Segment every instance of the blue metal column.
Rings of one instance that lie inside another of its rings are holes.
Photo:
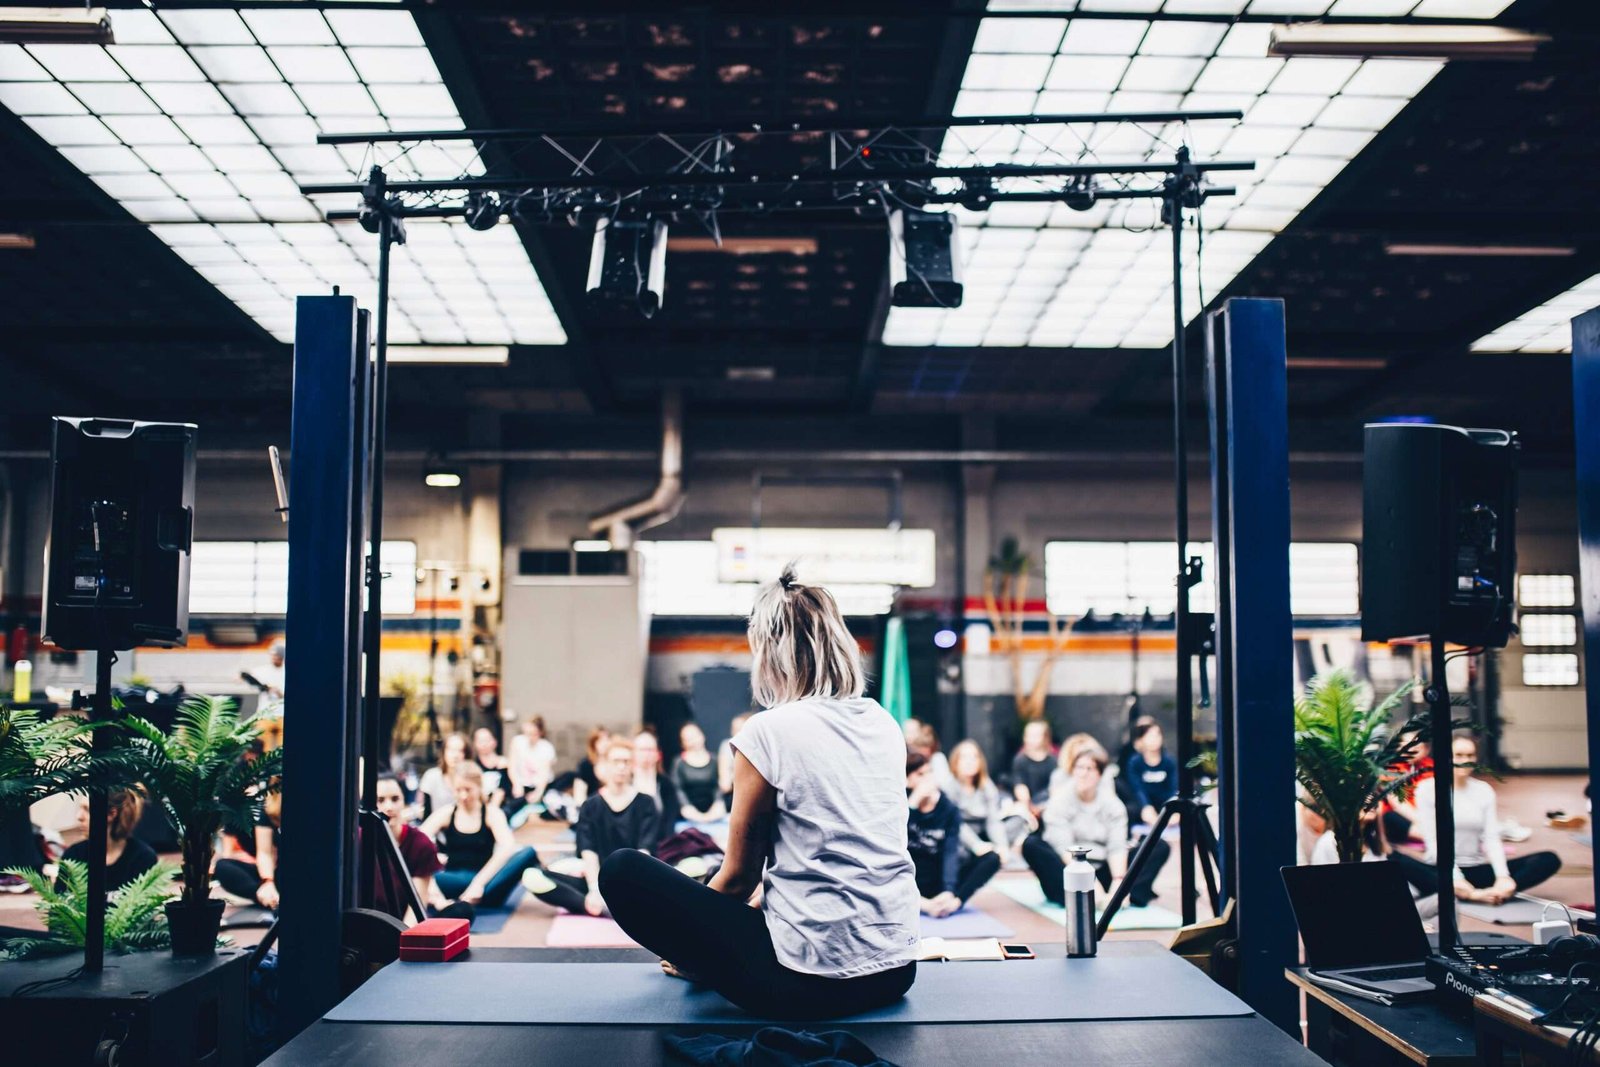
[[[1299,1038],[1298,997],[1284,978],[1283,969],[1298,962],[1296,929],[1278,868],[1295,862],[1293,743],[1293,643],[1289,585],[1290,512],[1284,307],[1282,300],[1234,299],[1226,303],[1225,417],[1228,463],[1214,506],[1227,509],[1229,544],[1216,546],[1219,559],[1226,553],[1227,587],[1217,590],[1230,626],[1227,673],[1233,690],[1230,771],[1235,809],[1229,844],[1237,879],[1233,887],[1240,949],[1240,995],[1264,1017]]]
[[[360,476],[359,445],[364,439],[359,377],[367,369],[358,356],[356,302],[351,296],[298,297],[296,315],[290,474],[289,571],[285,705],[287,714],[282,822],[285,845],[281,866],[280,1007],[289,1035],[310,1024],[337,1002],[342,914],[349,896],[347,851],[353,838],[354,754],[348,745],[352,662],[349,653],[352,574],[351,528],[362,519],[354,510],[352,484]]]
[[[1580,546],[1581,600],[1583,612],[1589,779],[1591,795],[1600,796],[1600,781],[1595,774],[1600,766],[1600,307],[1573,319],[1573,387],[1578,519]],[[1594,899],[1600,899],[1600,866],[1594,872]],[[1600,822],[1591,831],[1600,841]]]

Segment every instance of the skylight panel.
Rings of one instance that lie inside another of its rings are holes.
[[[1246,114],[1238,124],[1086,124],[1032,129],[1008,140],[999,129],[951,129],[940,151],[941,164],[1170,161],[1179,144],[1188,144],[1199,159],[1239,158],[1256,161],[1256,171],[1219,175],[1214,182],[1236,188],[1236,195],[1209,201],[1198,215],[1206,231],[1203,266],[1197,241],[1186,238],[1185,305],[1194,315],[1238,274],[1442,68],[1441,62],[1268,56],[1271,24],[1164,20],[1151,23],[1138,14],[1240,14],[1247,0],[1166,0],[1165,4],[1067,3],[1052,10],[1127,11],[1128,18],[989,19],[980,25],[955,112],[961,115],[1082,111],[1239,110]],[[961,309],[891,309],[883,338],[890,344],[1012,344],[1023,334],[1032,345],[1163,346],[1171,337],[1170,236],[1158,222],[1159,205],[1153,201],[1099,202],[1083,213],[1058,203],[961,214],[969,249],[963,266],[969,294]],[[1004,230],[1036,235],[1056,230],[1092,232],[1088,247],[1057,250],[1030,263],[1030,245],[996,244],[988,236]],[[993,298],[976,281],[999,259],[1060,292],[1058,298],[1034,302],[1008,298],[1023,274],[1010,276]],[[1334,0],[1255,0],[1249,13],[1313,17],[1330,13]],[[1039,23],[1039,37],[1054,37],[1062,21],[1066,23],[1053,56],[1009,25],[1014,22]],[[1037,72],[1049,60],[1042,82]]]
[[[1471,348],[1476,351],[1545,353],[1571,353],[1571,318],[1600,304],[1600,275],[1595,275],[1554,298],[1507,323],[1476,341]]]
[[[465,126],[411,15],[404,11],[295,9],[118,10],[114,15],[117,44],[109,46],[0,45],[0,103],[17,114],[277,338],[292,340],[294,296],[339,285],[370,307],[375,298],[376,240],[356,226],[327,224],[324,211],[355,206],[350,197],[304,197],[299,183],[347,179],[366,170],[368,150],[316,145],[318,132]],[[396,342],[564,343],[566,337],[513,228],[471,233],[461,224],[427,221],[410,227],[411,240],[457,269],[440,285],[419,273],[417,286],[397,286],[390,313]],[[471,143],[417,145],[391,167],[397,178],[444,178],[484,172]]]

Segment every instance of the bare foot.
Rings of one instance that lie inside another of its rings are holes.
[[[663,973],[668,976],[677,978],[694,983],[698,983],[701,980],[696,976],[679,968],[667,960],[661,960],[660,963]]]

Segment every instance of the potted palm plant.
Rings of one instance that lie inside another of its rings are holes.
[[[180,834],[183,886],[181,898],[165,905],[174,955],[200,955],[214,951],[224,902],[210,898],[211,868],[218,833],[227,828],[249,833],[259,816],[264,798],[277,789],[282,767],[282,748],[256,752],[261,727],[255,718],[240,718],[234,699],[194,695],[180,706],[170,735],[138,716],[128,716],[118,723],[124,735],[116,750],[131,756],[140,779],[163,806]]]
[[[1393,720],[1416,684],[1410,681],[1385,699],[1374,704],[1372,690],[1346,671],[1334,671],[1313,680],[1294,707],[1296,777],[1303,790],[1299,802],[1324,819],[1333,835],[1340,863],[1360,862],[1363,850],[1363,814],[1374,810],[1382,800],[1395,795],[1408,799],[1420,769],[1409,767],[1430,727],[1431,712],[1425,705],[1397,725]]]

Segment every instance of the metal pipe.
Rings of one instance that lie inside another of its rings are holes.
[[[1243,119],[1242,110],[1162,110],[1142,112],[1072,113],[983,116],[928,117],[899,122],[844,126],[803,122],[776,124],[748,123],[723,126],[707,123],[668,123],[642,126],[455,129],[326,133],[317,135],[317,144],[383,143],[428,140],[503,140],[566,137],[601,140],[701,134],[708,136],[783,136],[799,133],[849,133],[904,129],[912,130],[1021,125],[1116,122],[1174,122]]]
[[[513,176],[390,182],[385,191],[398,194],[460,190],[514,190],[542,187],[566,189],[680,187],[736,185],[740,188],[768,184],[791,190],[796,184],[822,184],[855,181],[913,181],[944,177],[1001,179],[1122,174],[1173,174],[1178,168],[1171,163],[1066,163],[1033,165],[1003,164],[976,167],[936,166],[885,169],[795,171],[750,175],[733,169],[712,173],[588,175]],[[363,194],[368,186],[361,182],[303,183],[298,190],[305,195]],[[1254,161],[1218,161],[1192,165],[1198,172],[1255,170]]]
[[[681,390],[671,386],[662,394],[660,464],[660,478],[655,488],[645,497],[595,513],[589,521],[589,532],[596,534],[605,534],[614,548],[625,548],[631,545],[635,534],[668,522],[676,516],[684,500],[684,459]]]

